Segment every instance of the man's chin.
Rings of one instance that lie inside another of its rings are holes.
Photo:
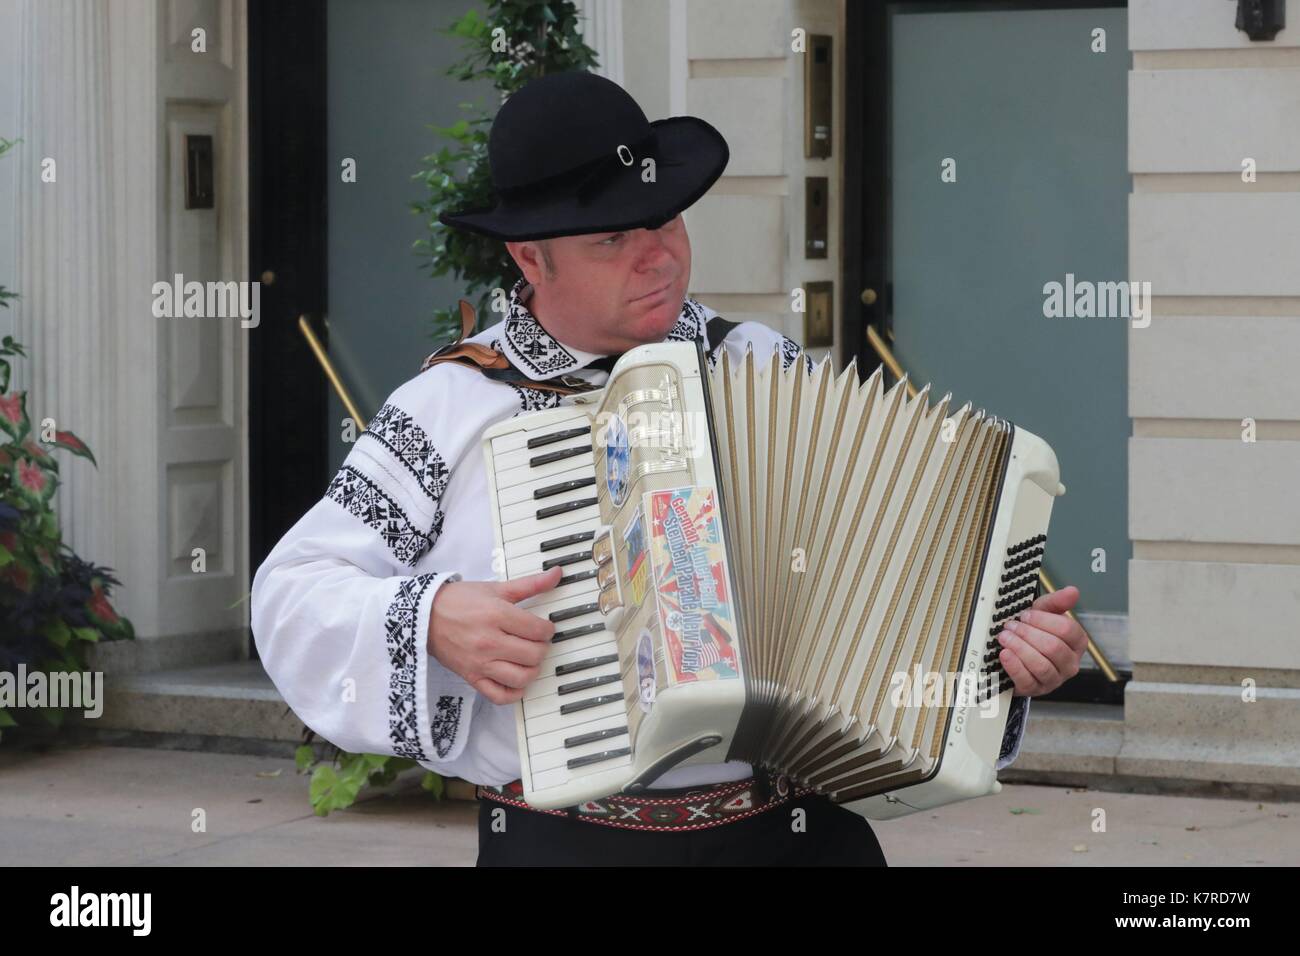
[[[624,327],[632,330],[637,340],[643,343],[661,342],[676,324],[681,311],[681,306],[679,302],[675,307],[669,304],[665,304],[639,315],[635,315]]]

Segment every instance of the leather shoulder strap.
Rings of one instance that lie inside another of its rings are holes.
[[[461,298],[459,305],[462,321],[462,331],[459,338],[430,354],[421,365],[421,373],[442,362],[456,362],[479,371],[491,379],[543,391],[571,394],[594,390],[597,386],[573,376],[559,376],[553,380],[534,381],[519,373],[510,363],[506,356],[487,345],[463,341],[474,328],[476,321],[475,310],[469,302]]]

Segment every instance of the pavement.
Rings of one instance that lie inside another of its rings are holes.
[[[421,865],[473,866],[477,851],[476,804],[458,800],[438,801],[418,787],[419,773],[408,773],[391,786],[323,819],[311,813],[307,779],[285,758],[94,745],[72,745],[41,752],[0,749],[0,865],[130,866]],[[1300,804],[1205,797],[1127,794],[1064,787],[1006,784],[1000,794],[873,824],[890,865],[1156,866],[1265,866],[1300,865]]]

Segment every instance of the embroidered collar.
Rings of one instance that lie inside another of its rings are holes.
[[[531,293],[531,288],[521,277],[511,290],[508,310],[500,336],[500,348],[510,362],[532,380],[539,381],[581,369],[602,358],[603,354],[587,352],[562,343],[547,332],[525,304]],[[717,313],[688,297],[674,326],[665,337],[665,341],[691,341],[703,337],[705,350],[709,347],[705,326],[708,318]]]

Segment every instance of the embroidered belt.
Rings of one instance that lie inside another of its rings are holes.
[[[662,832],[699,830],[746,819],[784,804],[797,797],[815,791],[807,787],[797,787],[783,774],[761,770],[757,775],[742,780],[692,788],[649,790],[639,795],[618,794],[559,810],[544,810],[531,807],[524,801],[522,783],[518,780],[503,786],[478,785],[477,797],[533,811],[611,827]]]

